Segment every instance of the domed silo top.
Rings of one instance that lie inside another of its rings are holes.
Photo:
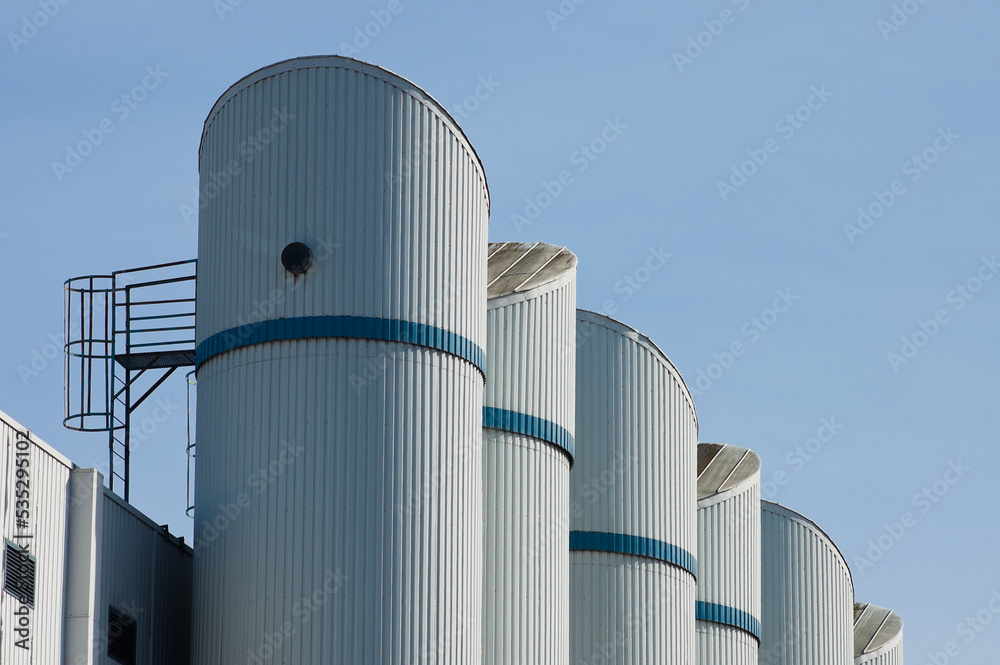
[[[823,542],[836,559],[841,568],[845,571],[850,582],[850,586],[853,596],[853,574],[844,555],[831,537],[818,525],[810,519],[791,509],[776,502],[761,500],[762,514],[770,514],[780,518],[789,523],[796,524],[813,534],[819,541]]]
[[[354,71],[387,83],[400,90],[421,103],[453,131],[476,162],[478,173],[486,190],[487,206],[489,206],[489,194],[486,176],[481,160],[468,138],[457,122],[446,108],[420,87],[399,75],[379,66],[349,57],[334,55],[320,55],[293,58],[266,66],[245,76],[234,84],[221,95],[212,108],[205,121],[199,151],[199,168],[205,144],[205,136],[222,108],[241,92],[259,82],[283,73],[304,69],[334,68]]]
[[[488,257],[487,296],[491,307],[507,304],[511,301],[530,298],[538,291],[554,289],[573,278],[577,264],[577,257],[564,247],[538,242],[532,243],[505,242],[488,244]],[[511,299],[505,296],[518,296]]]
[[[699,507],[713,504],[741,491],[758,480],[761,463],[760,457],[751,450],[730,445],[713,443],[699,443],[697,464],[698,494]]]
[[[900,616],[894,611],[867,603],[854,603],[854,658],[860,662],[875,657],[879,654],[895,647],[901,642],[902,636],[903,622]]]

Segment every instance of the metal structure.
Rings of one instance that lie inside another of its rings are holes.
[[[12,503],[1,521],[6,546],[4,587],[0,592],[0,663],[15,665],[66,663],[74,665],[122,665],[110,655],[134,653],[136,662],[152,665],[172,665],[189,662],[193,550],[104,487],[102,475],[94,469],[81,469],[4,413],[0,411],[0,476],[6,496],[21,495],[17,508]],[[18,551],[35,564],[18,578],[17,596],[11,586],[12,558]],[[121,636],[109,623],[109,614],[116,611],[130,619],[135,632]]]
[[[195,365],[194,337],[196,312],[195,293],[197,270],[195,259],[66,280],[64,288],[64,339],[65,363],[64,426],[77,431],[106,431],[109,437],[109,459],[108,480],[110,488],[128,500],[132,427],[131,416],[176,369]]]
[[[698,665],[757,665],[761,630],[761,558],[760,457],[752,451],[733,446],[702,442],[698,447],[698,541],[699,575],[696,606],[697,658]]]
[[[482,166],[470,143],[444,108],[415,85],[383,69],[344,57],[299,58],[269,66],[242,79],[222,95],[206,119],[200,152],[199,277],[198,281],[196,542],[193,664],[200,665],[254,661],[324,664],[437,662],[476,665],[482,661],[482,430],[485,357],[488,190]]]
[[[195,435],[192,431],[196,421],[196,393],[197,383],[195,373],[194,369],[185,375],[186,386],[186,409],[187,423],[186,434],[187,444],[185,449],[186,455],[186,505],[185,514],[193,519],[195,506],[194,496],[196,455],[196,440]],[[194,400],[191,395],[195,395]]]
[[[798,513],[776,503],[761,501],[762,581],[762,636],[759,654],[760,662],[776,665],[813,665],[817,663],[846,664],[853,661],[854,631],[853,627],[854,591],[851,573],[844,557],[831,539],[814,523]]]
[[[696,502],[696,463],[698,424],[692,396],[675,367],[651,340],[621,323],[593,312],[577,311],[576,464],[570,477],[570,662],[658,663],[688,665],[695,660]]]
[[[891,610],[866,603],[854,603],[854,665],[903,665],[903,621],[897,613]]]
[[[575,410],[576,257],[564,248],[542,243],[498,243],[489,245],[485,403],[483,408],[484,522],[483,663],[489,665],[513,663],[555,665],[569,663],[568,607],[569,482],[574,446]]]

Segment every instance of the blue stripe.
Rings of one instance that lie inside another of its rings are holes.
[[[749,613],[727,606],[701,601],[696,601],[696,619],[708,621],[738,628],[747,632],[760,641],[761,633],[761,626],[760,621]]]
[[[256,344],[278,341],[323,338],[349,338],[409,343],[446,352],[472,363],[485,376],[485,352],[468,339],[449,331],[429,325],[399,320],[357,316],[329,316],[300,317],[266,320],[233,328],[214,334],[203,341],[196,349],[196,368],[215,356],[236,349]]]
[[[483,427],[496,429],[529,436],[552,444],[562,449],[572,462],[575,454],[575,440],[568,430],[553,422],[533,416],[508,410],[483,406]]]
[[[598,551],[619,553],[646,557],[666,562],[686,570],[693,576],[697,577],[697,562],[693,555],[682,548],[657,540],[630,535],[584,531],[570,531],[570,551]]]

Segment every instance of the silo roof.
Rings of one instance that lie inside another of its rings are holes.
[[[698,500],[704,499],[736,488],[759,472],[761,465],[760,457],[751,450],[730,445],[714,443],[699,443],[697,464]]]
[[[474,160],[486,190],[487,206],[491,205],[488,183],[482,161],[467,135],[446,107],[424,90],[411,81],[383,67],[350,57],[335,55],[315,55],[286,59],[261,68],[243,77],[229,87],[215,102],[204,123],[199,149],[199,167],[208,129],[221,109],[241,91],[264,79],[284,73],[301,69],[320,68],[337,68],[357,72],[387,82],[418,100],[440,117],[455,131],[458,140],[462,143]]]
[[[488,249],[487,299],[491,299],[518,293],[528,292],[558,281],[563,277],[575,271],[577,264],[577,257],[564,247],[539,242],[533,243],[505,242],[503,243],[490,243]]]
[[[856,659],[884,648],[894,646],[902,634],[903,623],[901,617],[894,611],[867,603],[854,603],[854,654]]]

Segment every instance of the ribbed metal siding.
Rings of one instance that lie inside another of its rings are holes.
[[[483,463],[487,471],[484,488],[485,512],[483,662],[490,664],[525,663],[564,664],[569,662],[568,609],[569,605],[568,530],[569,464],[566,456],[552,445],[530,437],[490,429],[484,431]]]
[[[514,663],[567,664],[569,656],[568,612],[569,598],[569,459],[566,452],[548,441],[491,428],[484,428],[484,581],[483,662],[488,665]],[[485,406],[541,418],[567,430],[571,436],[575,429],[575,385],[576,363],[574,348],[576,300],[575,270],[559,281],[534,291],[489,300],[487,315],[487,376]]]
[[[427,657],[442,663],[478,663],[481,650],[482,498],[473,491],[482,485],[481,426],[465,414],[482,411],[482,377],[474,367],[453,357],[413,346],[352,340],[310,340],[253,346],[213,359],[215,370],[199,378],[200,413],[217,414],[199,421],[198,540],[195,544],[198,629],[218,639],[195,638],[203,662],[234,663],[248,652],[273,655],[273,662],[343,663],[350,662],[411,663]],[[375,361],[381,369],[378,377],[358,395],[349,378],[361,375]],[[287,620],[292,634],[269,641]],[[232,438],[233,445],[203,445]],[[294,392],[299,398],[291,403],[281,397]],[[204,468],[221,470],[208,480]]]
[[[759,623],[761,615],[761,540],[760,477],[758,472],[738,487],[700,501],[697,513],[699,572],[696,600],[738,610],[751,616]],[[758,641],[742,630],[734,629],[712,622],[699,620],[697,624],[698,638],[698,661],[700,665],[726,665],[756,664]]]
[[[342,663],[481,662],[483,375],[464,359],[416,345],[353,339],[310,339],[259,344],[218,355],[200,366],[195,586],[195,665],[244,662],[249,651],[275,662]],[[229,184],[207,200],[200,219],[198,341],[253,320],[316,316],[359,316],[430,325],[484,348],[486,226],[489,202],[482,167],[468,142],[442,108],[413,85],[385,71],[343,58],[323,57],[280,63],[252,75],[222,96],[205,125],[200,166],[203,195],[211,190],[212,176],[239,156],[239,145],[283,111],[293,116]],[[295,279],[279,263],[282,247],[295,240],[311,245],[317,258],[308,273]],[[228,521],[224,511],[246,491],[253,501]]]
[[[467,140],[442,107],[410,83],[383,70],[344,58],[327,57],[295,60],[271,66],[244,79],[221,97],[206,122],[200,157],[201,190],[205,203],[199,214],[198,345],[213,334],[262,319],[336,314],[375,317],[429,324],[483,344],[485,332],[485,250],[489,201],[482,166]],[[306,276],[297,279],[285,271],[279,259],[282,249],[293,240],[308,244],[317,256]],[[233,160],[241,169],[224,188],[215,183]]]
[[[36,580],[34,608],[29,610],[30,632],[29,649],[18,648],[14,643],[21,637],[14,632],[18,624],[14,614],[21,603],[7,592],[0,590],[0,619],[3,627],[2,663],[13,665],[25,665],[43,663],[60,663],[62,658],[67,501],[67,487],[72,464],[0,411],[0,442],[3,454],[0,466],[3,476],[3,537],[21,545],[30,543],[29,552],[36,557]],[[16,507],[16,444],[19,439],[30,442],[30,516],[28,529],[17,527]],[[16,533],[31,533],[33,538],[14,539]],[[0,574],[0,589],[4,583]]]
[[[572,531],[620,534],[662,542],[696,556],[696,464],[698,425],[692,399],[677,370],[652,342],[628,327],[596,314],[579,311],[577,333],[577,458],[570,478]],[[695,660],[694,633],[695,577],[665,561],[573,550],[570,559],[570,622],[571,662],[579,662],[613,641],[622,630],[637,647],[620,649],[617,663],[659,662],[687,665]],[[624,622],[651,599],[656,601],[649,626],[656,628],[656,636],[628,628]]]
[[[747,632],[738,628],[707,621],[696,620],[696,641],[697,661],[699,665],[737,665],[746,664],[757,665],[759,642]],[[760,660],[761,665],[767,665],[766,661]]]
[[[784,507],[766,501],[762,504],[762,638],[758,662],[769,665],[850,665],[853,661],[853,584],[848,566],[842,555],[826,534],[809,520]]]
[[[692,576],[679,568],[641,557],[601,552],[575,551],[571,553],[570,573],[571,663],[575,665],[623,665],[657,663],[688,665],[694,662],[694,606],[695,590]]]
[[[895,644],[876,653],[857,657],[854,661],[855,665],[903,665],[903,648],[902,639]]]
[[[191,608],[193,560],[191,550],[165,534],[162,529],[105,490],[104,494],[102,559],[100,573],[101,590],[97,609],[104,634],[107,630],[108,606],[131,615],[137,622],[137,662],[152,665],[183,665],[190,662],[191,632]],[[100,646],[98,663],[102,665],[118,665],[108,656],[107,635],[103,634],[96,639]]]

